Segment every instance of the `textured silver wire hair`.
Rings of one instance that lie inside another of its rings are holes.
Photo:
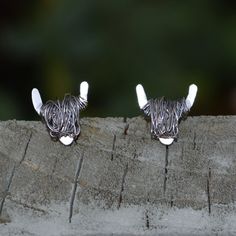
[[[194,84],[189,86],[189,92],[186,98],[187,99],[183,98],[175,101],[169,100],[163,97],[158,99],[153,99],[147,100],[146,94],[142,85],[138,84],[136,87],[136,91],[138,102],[140,109],[144,111],[145,114],[151,118],[151,134],[154,139],[159,139],[161,143],[165,145],[169,145],[177,138],[178,132],[178,126],[181,119],[182,118],[187,115],[188,112],[192,106],[194,102],[197,92],[198,87]]]
[[[46,125],[48,130],[51,137],[55,139],[59,139],[62,144],[66,145],[70,145],[78,136],[80,132],[80,125],[79,121],[80,115],[80,111],[87,106],[87,97],[88,93],[89,85],[85,80],[80,85],[80,96],[74,96],[67,94],[65,95],[63,100],[49,101],[44,104],[43,103],[39,92],[37,88],[32,89],[32,94],[31,92],[33,106],[37,113],[41,116],[43,121]]]
[[[151,133],[153,138],[173,138],[173,139],[177,138],[178,132],[178,125],[181,118],[185,115],[186,115],[189,110],[187,106],[186,107],[186,102],[185,98],[175,101],[167,100],[167,99],[163,97],[159,99],[150,99],[147,103],[142,109],[147,116],[150,116],[151,120]]]
[[[67,94],[61,102],[60,100],[54,101],[48,101],[42,106],[40,110],[40,114],[49,131],[50,137],[58,139],[64,136],[69,136],[75,139],[79,135],[80,131],[80,127],[79,120],[80,110],[84,109],[87,105],[87,101],[79,97],[73,96]]]

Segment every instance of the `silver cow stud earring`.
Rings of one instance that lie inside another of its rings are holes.
[[[34,88],[32,91],[32,102],[35,110],[41,117],[43,121],[46,125],[48,130],[51,137],[57,140],[59,139],[61,143],[65,145],[69,145],[75,140],[76,140],[80,133],[80,129],[79,116],[81,110],[87,106],[87,97],[89,84],[85,81],[80,84],[80,96],[74,96],[67,94],[65,95],[63,100],[51,101],[47,101],[44,105],[43,103],[38,89]]]
[[[193,84],[189,86],[189,92],[187,97],[179,100],[175,101],[168,100],[163,97],[158,99],[153,99],[147,100],[147,98],[143,86],[140,84],[136,86],[136,91],[138,102],[140,109],[146,114],[144,115],[150,116],[151,120],[151,133],[152,137],[159,140],[162,144],[169,146],[177,138],[178,132],[178,125],[181,118],[188,113],[194,102],[197,92],[197,85]]]

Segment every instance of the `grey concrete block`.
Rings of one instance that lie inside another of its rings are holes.
[[[231,233],[236,232],[235,198],[236,194],[236,116],[204,116],[202,117],[189,117],[180,124],[179,138],[168,149],[156,140],[152,140],[150,136],[150,123],[141,117],[129,118],[85,118],[81,120],[81,134],[76,142],[68,147],[51,140],[42,122],[12,121],[0,122],[0,234],[18,235],[16,230],[20,230],[27,235],[39,235],[46,232],[38,227],[45,227],[48,221],[56,227],[48,230],[48,235],[75,235],[79,234],[124,235],[148,235],[177,233],[182,234],[194,234]],[[192,219],[203,223],[197,224],[193,223],[186,224],[186,219]],[[73,212],[72,223],[68,224],[69,212]],[[30,221],[31,227],[26,223]]]

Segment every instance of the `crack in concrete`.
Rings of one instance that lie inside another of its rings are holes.
[[[25,147],[23,155],[19,163],[18,168],[24,160],[26,156],[30,141],[31,141],[32,135],[32,131],[31,131],[27,142]]]
[[[145,212],[145,225],[147,229],[150,229],[150,224],[149,213],[147,209]]]
[[[128,134],[129,124],[127,122],[124,128],[124,135],[127,135]]]
[[[193,141],[193,150],[197,149],[196,148],[196,132],[194,132]]]
[[[210,194],[211,190],[211,185],[210,187],[211,183],[211,169],[210,166],[208,170],[207,183],[207,196],[208,208],[208,212],[210,216],[211,214],[211,192]]]
[[[147,209],[145,211],[145,226],[149,231],[150,227],[150,219],[149,215],[150,211],[149,213],[150,207],[150,200],[149,195],[148,193],[147,200]]]
[[[84,152],[81,157],[78,161],[75,175],[74,182],[74,183],[71,196],[70,201],[69,218],[69,223],[71,223],[71,221],[73,214],[73,209],[75,197],[76,192],[78,183],[78,179],[80,175],[81,170],[82,168],[83,160]]]
[[[168,168],[169,162],[168,158],[169,152],[169,148],[166,144],[166,149],[165,160],[164,175],[164,179],[163,190],[164,194],[166,193],[166,189],[168,176]]]
[[[115,149],[116,145],[115,147],[116,140],[116,136],[114,133],[113,140],[112,150],[111,157],[111,161],[113,161],[115,154]]]
[[[122,178],[121,188],[120,191],[118,204],[117,209],[119,209],[123,200],[123,196],[124,188],[125,180],[128,170],[128,162],[125,167],[124,172]]]
[[[133,155],[133,158],[131,159],[136,160],[138,156],[138,154],[136,153],[136,149]]]
[[[20,166],[24,160],[26,156],[29,144],[32,137],[32,133],[31,131],[27,142],[21,159],[18,164],[14,164],[14,165],[11,172],[7,186],[4,192],[2,200],[0,204],[0,216],[1,216],[3,209],[6,198],[9,194],[10,187],[13,181],[14,176],[16,171]]]
[[[1,217],[2,213],[4,205],[6,198],[9,193],[9,191],[14,175],[16,167],[16,165],[14,165],[12,171],[11,170],[11,175],[10,175],[8,183],[3,195],[3,196],[0,206],[0,215]]]
[[[31,209],[31,210],[39,212],[45,214],[49,213],[48,212],[44,210],[30,205],[26,203],[22,203],[21,201],[15,200],[11,198],[9,198],[10,201],[16,204],[24,207],[25,208]]]
[[[171,195],[170,206],[172,208],[174,204],[173,195]]]

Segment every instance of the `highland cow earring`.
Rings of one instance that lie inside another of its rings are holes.
[[[46,125],[50,135],[52,138],[59,139],[61,143],[65,145],[69,145],[76,139],[80,133],[79,112],[87,106],[87,97],[89,84],[85,81],[80,84],[80,96],[74,96],[67,94],[62,101],[56,100],[58,101],[48,101],[43,105],[39,90],[35,88],[32,91],[32,101],[35,111],[41,116],[43,121]]]
[[[147,98],[143,86],[140,84],[136,86],[136,90],[138,102],[140,108],[146,115],[151,117],[151,134],[153,138],[158,139],[161,143],[165,145],[169,145],[173,143],[173,141],[177,138],[178,132],[178,125],[181,118],[188,113],[194,102],[197,92],[197,86],[193,84],[189,86],[189,92],[187,98],[183,98],[179,100],[175,101],[171,101],[164,98],[147,100]]]

